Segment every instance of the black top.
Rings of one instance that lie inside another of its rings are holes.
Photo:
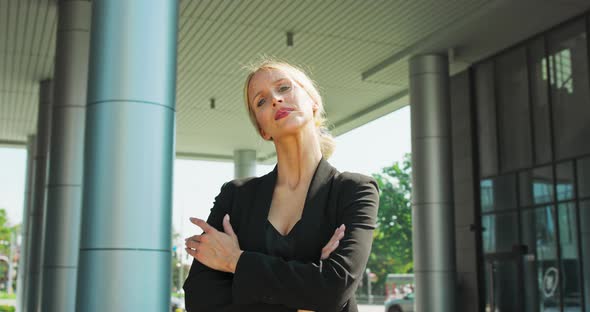
[[[358,312],[355,297],[355,291],[361,280],[367,263],[376,224],[379,195],[377,184],[373,178],[359,174],[338,171],[322,158],[316,169],[308,190],[300,222],[284,237],[273,236],[269,239],[268,215],[277,178],[277,168],[263,177],[234,180],[225,184],[216,198],[207,222],[218,230],[223,231],[222,221],[225,214],[229,214],[231,224],[238,238],[240,248],[244,251],[239,258],[234,274],[213,270],[194,260],[184,286],[187,311],[210,312],[293,312],[299,309],[321,312]],[[326,260],[320,260],[321,250],[330,239],[336,228],[342,224],[346,225],[345,233],[336,250]]]
[[[301,220],[295,224],[293,228],[286,235],[282,235],[272,224],[271,222],[267,220],[266,225],[266,248],[269,256],[274,256],[279,257],[285,260],[294,259],[295,257],[294,231],[296,231],[299,224]]]

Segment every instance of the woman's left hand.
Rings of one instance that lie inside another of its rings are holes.
[[[186,250],[190,255],[209,268],[220,271],[234,273],[239,257],[243,251],[240,249],[238,239],[229,221],[229,215],[226,215],[223,220],[223,224],[224,232],[220,232],[201,219],[195,218],[190,218],[191,222],[199,227],[203,230],[203,234],[190,237],[185,240]]]

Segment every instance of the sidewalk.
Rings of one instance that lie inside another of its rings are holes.
[[[385,310],[384,305],[366,305],[360,304],[358,305],[359,309],[359,312],[384,312]]]

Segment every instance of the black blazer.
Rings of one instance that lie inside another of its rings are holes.
[[[285,260],[281,258],[267,255],[265,240],[265,226],[277,177],[277,168],[263,177],[234,180],[223,185],[220,193],[216,198],[207,222],[222,232],[222,218],[226,213],[230,213],[230,222],[239,239],[240,248],[244,251],[240,257],[234,274],[213,270],[194,260],[188,276],[184,284],[186,307],[188,311],[206,312],[211,311],[269,311],[278,312],[302,309],[320,312],[345,311],[352,312],[358,311],[355,299],[355,291],[362,278],[370,252],[376,221],[379,197],[377,185],[373,178],[359,174],[338,171],[322,158],[313,176],[306,198],[298,231],[294,232],[296,258]],[[325,260],[320,260],[321,250],[341,223],[346,225],[345,234],[336,250]]]

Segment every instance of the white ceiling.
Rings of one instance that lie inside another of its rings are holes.
[[[446,51],[452,47],[451,71],[457,72],[472,63],[590,9],[590,0],[317,0],[181,0],[178,45],[177,113],[177,154],[183,157],[231,159],[234,150],[243,148],[256,149],[259,160],[272,159],[273,145],[259,139],[249,122],[243,103],[244,66],[258,60],[262,54],[283,59],[306,68],[321,89],[329,119],[334,126],[333,133],[338,135],[408,104],[408,58],[413,54]],[[56,26],[56,0],[0,0],[0,144],[24,144],[27,135],[35,132],[39,80],[52,77]],[[286,43],[286,32],[294,32],[294,46],[288,47]],[[215,109],[210,108],[211,98],[215,98]]]

